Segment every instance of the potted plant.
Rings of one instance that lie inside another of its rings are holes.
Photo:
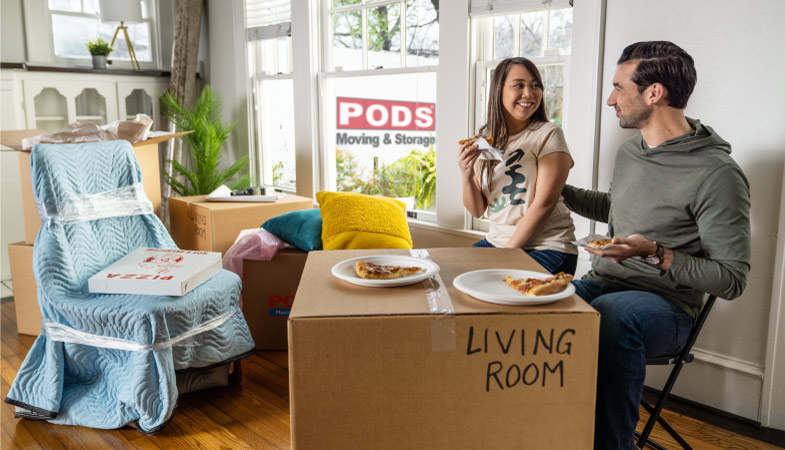
[[[232,182],[227,181],[248,164],[248,156],[241,158],[225,169],[219,171],[218,164],[223,149],[223,145],[234,125],[224,126],[221,119],[221,107],[219,97],[212,93],[210,86],[206,85],[203,89],[199,99],[192,110],[188,110],[180,104],[171,92],[167,91],[161,96],[162,112],[176,127],[178,131],[194,131],[182,137],[188,148],[191,159],[190,170],[182,163],[172,160],[167,160],[178,174],[183,175],[187,181],[183,183],[164,172],[165,181],[181,196],[188,196],[208,194],[223,184],[227,184],[233,191],[247,188],[249,184],[249,176],[245,174]]]
[[[113,50],[107,41],[100,37],[92,41],[88,41],[86,45],[92,57],[93,69],[106,70],[107,57]]]

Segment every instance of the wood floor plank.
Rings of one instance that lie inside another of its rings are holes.
[[[14,407],[5,403],[0,406],[1,434],[0,444],[3,449],[29,448],[60,449],[130,449],[159,450],[200,448],[257,449],[276,449],[287,450],[291,448],[289,406],[288,371],[288,352],[272,352],[258,352],[243,361],[243,380],[241,385],[212,389],[181,395],[170,423],[156,434],[148,435],[130,427],[113,430],[100,430],[13,418]],[[663,415],[685,438],[697,450],[721,449],[726,450],[771,450],[779,448],[670,411],[664,411]],[[3,398],[5,398],[22,361],[34,342],[35,337],[16,334],[15,316],[12,302],[6,302],[0,312],[2,341],[0,348],[2,354],[0,384]],[[670,449],[679,447],[660,426],[655,426],[653,437]],[[641,430],[647,413],[641,409]]]

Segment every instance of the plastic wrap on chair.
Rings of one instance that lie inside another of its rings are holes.
[[[45,202],[37,199],[36,204],[42,223],[47,224],[54,222],[65,224],[81,222],[113,217],[154,214],[153,205],[147,197],[141,183],[137,183],[116,189],[92,194],[86,194],[78,196],[69,196],[57,202]]]

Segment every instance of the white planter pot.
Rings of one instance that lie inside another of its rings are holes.
[[[93,69],[102,70],[106,70],[107,58],[105,55],[92,55],[92,59]]]

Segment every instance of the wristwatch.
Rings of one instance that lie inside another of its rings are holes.
[[[663,262],[664,252],[664,247],[660,244],[655,241],[656,248],[655,252],[646,256],[645,261],[647,263],[654,266],[659,266]]]

